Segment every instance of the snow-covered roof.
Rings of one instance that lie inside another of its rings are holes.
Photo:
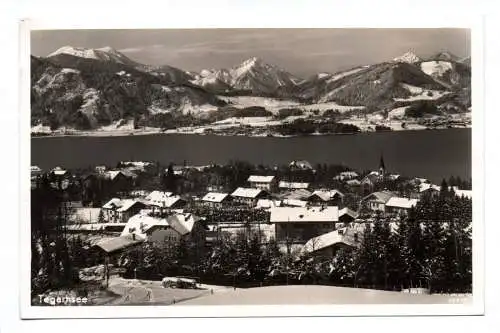
[[[428,190],[430,189],[438,191],[440,191],[440,186],[428,183],[421,183],[419,186],[419,192],[423,192]]]
[[[286,223],[309,222],[338,222],[338,207],[334,206],[329,206],[327,207],[279,207],[271,208],[271,214],[270,223]]]
[[[41,172],[42,170],[40,167],[36,166],[30,166],[31,173],[32,172]]]
[[[153,202],[161,202],[167,198],[167,197],[171,197],[173,194],[172,192],[168,192],[155,190],[150,193],[149,194],[145,199],[148,201]]]
[[[353,171],[345,171],[341,172],[333,178],[339,180],[350,179],[359,177],[359,175],[357,172]]]
[[[307,169],[312,170],[313,168],[311,164],[308,161],[304,160],[297,160],[299,161],[294,161],[290,162],[290,166],[291,166],[303,169]]]
[[[463,196],[467,198],[472,199],[472,190],[462,190],[456,189],[454,191],[457,196],[461,197]]]
[[[178,214],[172,215],[167,217],[167,221],[169,225],[181,235],[187,234],[191,232],[196,222],[200,221],[199,217],[189,213],[187,214]]]
[[[60,176],[65,175],[67,171],[67,170],[61,168],[61,167],[58,166],[56,167],[52,170],[53,174]]]
[[[299,189],[305,189],[309,188],[310,184],[311,183],[303,182],[292,182],[280,181],[279,184],[279,188]]]
[[[236,197],[251,198],[255,198],[265,191],[264,191],[260,189],[250,188],[246,188],[238,187],[231,195],[231,196]]]
[[[202,201],[218,203],[222,202],[223,200],[227,198],[229,194],[225,193],[212,192],[208,192],[202,199]]]
[[[356,179],[354,179],[346,181],[346,184],[352,186],[360,185],[360,181]]]
[[[116,170],[109,170],[104,172],[104,177],[109,178],[107,179],[113,180],[118,176],[121,174],[124,176],[125,176],[122,171]]]
[[[184,200],[179,196],[168,196],[170,197],[165,197],[162,199],[158,201],[149,201],[149,205],[160,207],[169,208],[173,206],[173,205],[181,200]]]
[[[138,237],[134,238],[130,235],[123,235],[125,236],[115,237],[110,239],[106,239],[101,241],[95,245],[100,248],[106,252],[109,253],[121,250],[140,243],[144,242],[144,238]]]
[[[122,212],[126,211],[136,204],[143,204],[138,201],[133,199],[125,199],[113,198],[101,207],[104,209],[113,209]]]
[[[333,199],[336,196],[344,197],[344,194],[337,190],[331,190],[327,191],[323,190],[317,190],[312,193],[311,198],[312,196],[316,196],[318,197],[323,201],[329,201]]]
[[[273,181],[275,177],[273,176],[264,176],[256,175],[252,175],[248,177],[248,182],[263,183],[269,183]]]
[[[374,192],[368,195],[362,199],[364,201],[369,199],[372,198],[377,201],[384,202],[382,203],[386,203],[388,202],[390,198],[395,196],[395,194],[389,191],[383,191],[379,192]]]
[[[415,206],[418,202],[418,199],[411,199],[400,197],[392,197],[387,201],[386,206],[388,207],[392,207],[408,209]]]
[[[146,234],[148,230],[149,230],[153,227],[162,227],[166,228],[170,226],[165,218],[159,218],[150,216],[146,214],[137,214],[129,218],[121,234],[123,236],[133,233],[143,238],[146,238]]]
[[[351,209],[347,207],[345,207],[339,211],[339,217],[344,215],[348,215],[355,219],[356,218],[357,218],[359,214]]]
[[[282,201],[276,200],[264,199],[260,199],[257,201],[256,208],[268,208],[277,207],[281,206]]]
[[[283,200],[283,205],[295,207],[306,207],[307,205],[307,201],[295,199],[287,199]]]
[[[347,228],[341,228],[330,232],[313,238],[306,242],[303,248],[303,252],[312,252],[316,251],[338,244],[343,244],[351,246],[355,245],[354,237],[347,232]]]
[[[305,199],[309,198],[312,194],[313,193],[305,189],[297,189],[285,195],[284,198],[289,199],[296,199],[298,200]]]

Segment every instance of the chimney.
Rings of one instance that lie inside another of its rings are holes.
[[[136,238],[136,237],[135,233],[132,233],[132,239],[135,240]]]

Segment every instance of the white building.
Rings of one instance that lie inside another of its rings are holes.
[[[255,188],[270,191],[275,187],[275,177],[273,176],[269,176],[251,175],[247,180],[252,188]]]

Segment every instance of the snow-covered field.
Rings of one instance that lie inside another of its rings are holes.
[[[409,107],[410,106],[404,106],[406,107],[402,107],[396,108],[388,112],[388,118],[391,119],[395,119],[400,118],[404,116],[405,112]]]
[[[304,305],[313,304],[450,304],[450,299],[455,303],[469,304],[472,300],[471,295],[464,294],[459,297],[455,296],[435,294],[428,295],[424,294],[414,294],[391,291],[385,291],[368,289],[341,287],[313,285],[290,285],[286,286],[277,286],[231,290],[229,291],[192,299],[178,304],[181,305],[238,305],[277,304],[300,304]]]
[[[440,98],[450,93],[451,92],[426,89],[425,89],[411,85],[402,83],[401,86],[409,91],[413,95],[407,98],[394,98],[395,101],[406,101],[427,100],[435,100]]]
[[[280,109],[295,108],[308,112],[315,110],[322,112],[329,109],[337,110],[342,113],[347,111],[364,109],[364,106],[346,106],[340,105],[334,102],[330,102],[311,104],[302,104],[298,102],[289,100],[281,100],[273,98],[249,96],[239,96],[235,97],[217,96],[221,99],[229,103],[233,106],[239,108],[244,108],[254,106],[264,107],[267,110],[273,113],[277,113]]]

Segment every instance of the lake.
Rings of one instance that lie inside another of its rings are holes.
[[[383,154],[387,171],[404,175],[424,177],[439,183],[443,177],[458,176],[467,179],[471,177],[471,129],[405,131],[346,135],[316,136],[285,138],[173,134],[169,135],[145,135],[114,137],[48,137],[31,139],[31,164],[47,170],[58,165],[67,168],[82,168],[101,164],[108,165],[116,165],[118,161],[131,160],[156,161],[166,165],[170,162],[182,164],[185,159],[189,165],[204,165],[212,163],[225,163],[231,160],[243,160],[258,164],[272,165],[288,163],[293,160],[306,160],[313,164],[320,163],[343,164],[358,170],[377,169],[381,153]]]

